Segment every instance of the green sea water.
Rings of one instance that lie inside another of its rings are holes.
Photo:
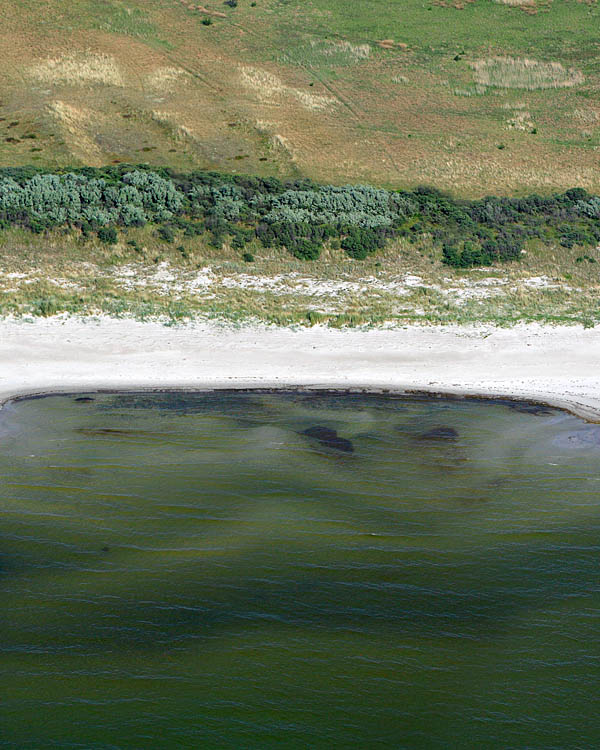
[[[0,748],[441,748],[597,748],[600,744],[600,428],[558,411],[513,404],[419,400],[361,394],[220,392],[192,394],[94,394],[89,397],[56,396],[7,404],[0,415]]]

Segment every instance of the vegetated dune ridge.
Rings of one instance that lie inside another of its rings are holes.
[[[372,0],[366,4],[344,0],[265,0],[197,5],[175,0],[26,0],[0,8],[0,165],[33,164],[50,167],[146,161],[185,170],[197,167],[240,173],[311,178],[340,185],[351,180],[404,188],[426,183],[464,195],[547,193],[576,185],[599,192],[600,107],[598,103],[597,32],[599,10],[596,3],[535,0],[436,2]]]
[[[306,179],[292,181],[201,171],[183,173],[143,166],[121,165],[52,175],[29,167],[0,169],[0,316],[49,316],[58,314],[130,316],[140,319],[247,321],[282,325],[323,323],[334,327],[396,323],[494,323],[500,326],[524,322],[595,325],[600,321],[598,266],[600,259],[600,198],[578,188],[550,196],[456,200],[431,188],[395,192],[368,186],[323,186]]]
[[[374,330],[333,330],[318,326],[308,329],[261,326],[239,328],[200,324],[169,328],[159,324],[99,318],[95,320],[57,317],[29,322],[5,320],[0,325],[0,402],[21,396],[55,392],[82,392],[100,390],[251,388],[312,388],[353,389],[482,397],[503,397],[547,403],[572,412],[591,421],[600,421],[600,330],[522,325],[509,329],[478,327],[412,327]]]

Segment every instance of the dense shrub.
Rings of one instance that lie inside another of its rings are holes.
[[[232,239],[231,242],[233,248],[240,250],[244,248],[248,242],[254,238],[255,234],[254,230],[236,227],[231,228]]]
[[[289,189],[277,196],[261,196],[253,199],[253,206],[264,216],[264,220],[269,223],[300,223],[329,224],[336,226],[349,225],[363,227],[391,226],[412,214],[416,208],[416,203],[405,195],[367,186],[349,186],[343,187],[325,186],[315,190],[297,190]]]
[[[184,237],[192,237],[201,235],[206,230],[203,224],[199,222],[185,222],[184,231]]]
[[[116,244],[118,239],[116,228],[111,226],[112,227],[100,227],[98,231],[98,236],[101,241],[106,244]]]
[[[472,241],[465,241],[461,247],[454,245],[445,245],[443,248],[443,260],[448,265],[465,268],[476,266],[489,265],[493,262],[494,258],[492,253],[493,249],[488,244],[486,247],[479,245]]]
[[[477,201],[460,201],[430,187],[420,187],[410,192],[390,191],[365,185],[321,186],[305,178],[284,182],[272,177],[266,178],[201,171],[179,174],[170,169],[138,165],[115,165],[97,168],[88,167],[54,172],[33,167],[0,168],[0,230],[15,224],[39,233],[58,226],[79,227],[84,236],[93,231],[158,224],[158,236],[171,243],[178,229],[187,238],[210,232],[210,243],[219,248],[229,237],[233,248],[241,250],[255,237],[266,247],[282,247],[298,258],[309,259],[318,257],[322,245],[332,239],[331,248],[341,246],[351,258],[363,259],[376,252],[391,237],[405,237],[409,243],[434,242],[446,264],[462,267],[517,260],[526,241],[536,238],[570,248],[576,245],[588,246],[600,242],[600,198],[577,188],[552,196],[533,195],[517,198],[489,196]]]
[[[83,174],[68,173],[64,175],[50,174],[37,174],[20,183],[11,177],[0,177],[0,216],[12,222],[35,228],[41,225],[48,228],[65,224],[89,224],[94,227],[116,224],[128,226],[142,226],[148,221],[163,222],[182,210],[184,197],[170,181],[155,173],[136,170],[124,174],[117,184],[110,183],[103,178],[89,177]]]
[[[560,236],[559,241],[562,246],[570,249],[575,245],[579,245],[584,246],[593,244],[595,240],[594,235],[587,230],[569,228]]]
[[[293,255],[298,258],[304,260],[314,260],[318,258],[320,254],[321,246],[316,241],[304,237],[300,237],[292,244],[290,248]]]
[[[385,243],[385,236],[382,232],[377,232],[371,229],[350,226],[346,228],[347,235],[341,241],[341,246],[350,257],[357,259],[364,259],[370,254],[381,248]]]
[[[172,227],[168,225],[164,225],[159,227],[157,232],[160,239],[165,242],[170,243],[174,241],[175,237],[175,233]]]
[[[594,197],[589,200],[578,200],[576,204],[576,208],[579,213],[584,216],[595,219],[600,219],[600,197]]]

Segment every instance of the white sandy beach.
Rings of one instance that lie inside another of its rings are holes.
[[[336,330],[318,327],[295,330],[265,327],[232,328],[203,324],[172,327],[129,320],[50,318],[29,322],[8,320],[0,323],[0,402],[20,395],[61,391],[88,391],[96,389],[302,387],[385,389],[479,396],[500,396],[541,401],[566,409],[590,420],[600,421],[600,328],[520,326],[511,329],[450,327],[412,327],[376,330]]]

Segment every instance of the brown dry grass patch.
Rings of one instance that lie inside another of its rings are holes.
[[[571,87],[583,83],[584,79],[582,73],[572,68],[567,69],[560,62],[545,62],[524,58],[517,58],[497,56],[476,61],[472,66],[476,83],[491,87],[525,89],[529,90]]]
[[[263,103],[280,104],[284,103],[285,99],[293,98],[307,109],[313,111],[330,109],[337,101],[333,98],[328,96],[315,94],[284,84],[280,77],[268,71],[251,66],[242,66],[240,72],[240,78],[242,85],[254,92]]]
[[[49,58],[32,66],[29,70],[29,75],[35,80],[41,83],[55,85],[102,85],[123,87],[125,83],[122,73],[114,57],[107,54],[86,51],[67,54],[59,57]]]
[[[98,122],[99,115],[81,107],[77,107],[60,100],[54,100],[48,106],[48,111],[59,127],[74,153],[83,161],[95,166],[102,162],[102,152],[89,133],[92,121]]]

